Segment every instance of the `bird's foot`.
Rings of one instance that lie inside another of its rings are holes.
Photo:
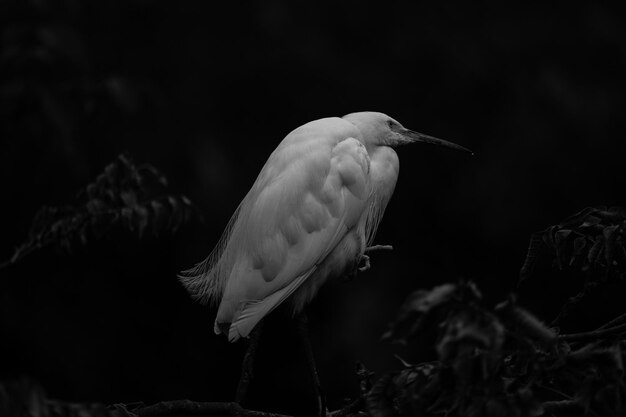
[[[364,253],[365,253],[382,250],[393,250],[393,246],[391,245],[375,245],[373,246],[372,246],[365,248]]]
[[[359,272],[365,272],[371,268],[371,262],[370,257],[365,253],[383,250],[391,250],[394,248],[390,245],[375,245],[365,248],[363,254],[361,254],[359,258],[351,272],[345,274],[344,279],[347,281],[354,279]]]
[[[367,255],[363,254],[360,258],[358,263],[357,270],[360,272],[364,272],[371,268],[370,257]]]
[[[371,267],[370,257],[366,253],[383,250],[393,250],[393,247],[390,245],[376,245],[365,248],[364,252],[359,260],[357,268],[359,272],[363,272],[369,270]]]

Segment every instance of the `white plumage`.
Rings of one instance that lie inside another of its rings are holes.
[[[226,333],[231,342],[247,336],[262,318],[288,298],[295,312],[300,311],[313,297],[324,282],[352,271],[371,242],[395,187],[399,168],[398,158],[391,146],[417,141],[433,143],[467,151],[460,146],[405,129],[395,119],[378,112],[360,112],[345,116],[320,119],[307,123],[288,134],[269,157],[252,187],[233,215],[219,243],[207,259],[182,275],[180,279],[193,296],[202,302],[220,303],[214,327],[216,333]]]

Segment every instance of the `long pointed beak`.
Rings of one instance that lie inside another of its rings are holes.
[[[434,145],[442,146],[447,147],[452,149],[469,153],[473,155],[475,154],[472,151],[466,148],[451,142],[441,139],[409,130],[403,128],[400,132],[403,137],[406,138],[408,143],[422,142]]]

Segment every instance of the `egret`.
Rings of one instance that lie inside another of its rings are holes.
[[[353,272],[364,261],[369,266],[366,250],[371,243],[395,187],[399,171],[399,160],[394,147],[412,143],[427,143],[472,153],[468,149],[450,142],[406,129],[396,120],[380,112],[357,112],[341,117],[322,118],[300,126],[286,136],[269,157],[251,188],[232,216],[217,246],[205,260],[181,275],[180,279],[192,296],[201,302],[219,304],[214,330],[216,334],[225,333],[230,342],[247,337],[260,320],[283,302],[289,302],[295,314],[300,312],[326,281]]]

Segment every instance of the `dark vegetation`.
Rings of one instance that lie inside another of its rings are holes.
[[[311,338],[328,404],[335,417],[368,413],[375,416],[624,416],[624,277],[626,265],[624,210],[601,204],[623,206],[626,92],[624,12],[595,3],[505,7],[496,2],[474,5],[451,2],[399,2],[371,10],[351,2],[321,2],[292,6],[290,2],[227,3],[128,0],[104,2],[0,0],[0,187],[3,200],[0,281],[0,417],[244,415],[315,415],[316,400],[291,323],[277,311],[266,324],[245,404],[232,403],[245,345],[231,345],[211,333],[212,310],[193,304],[174,276],[207,255],[272,148],[291,128],[315,118],[361,110],[381,110],[417,130],[457,142],[477,152],[473,160],[426,148],[401,149],[401,178],[379,233],[378,243],[393,244],[395,251],[373,255],[372,269],[351,282],[323,291],[311,306]],[[534,232],[587,205],[591,206],[529,237]]]
[[[92,239],[101,239],[110,234],[112,228],[121,226],[131,232],[135,232],[139,240],[147,231],[156,237],[165,232],[176,232],[182,224],[189,221],[192,215],[198,212],[187,197],[167,193],[167,180],[151,165],[135,166],[128,156],[120,155],[95,180],[78,193],[77,202],[72,205],[57,207],[44,206],[36,214],[31,226],[27,241],[18,247],[11,258],[0,266],[7,267],[18,262],[32,252],[50,245],[58,245],[70,253],[74,247],[80,244],[85,245]]]

